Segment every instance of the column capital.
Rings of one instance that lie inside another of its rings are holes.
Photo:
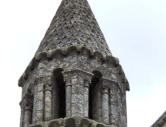
[[[30,105],[25,105],[24,108],[26,110],[33,110],[32,107],[31,103]]]
[[[109,92],[109,88],[103,88],[102,92],[105,94],[108,94]]]
[[[43,90],[48,91],[52,91],[52,85],[50,84],[45,84],[44,87],[45,85],[45,89]]]
[[[32,107],[33,103],[33,95],[28,93],[28,94],[25,95],[22,99],[20,103],[21,108],[25,108],[26,105],[28,105]]]
[[[84,86],[89,88],[90,80],[86,80],[85,78],[84,82]]]
[[[102,86],[103,88],[107,88],[112,89],[110,88],[114,87],[114,85],[118,84],[116,81],[104,78],[102,78]]]
[[[35,82],[35,84],[40,83],[52,84],[51,83],[52,79],[52,75],[46,75],[44,76],[40,77],[42,76],[38,77],[36,77]]]
[[[70,77],[71,74],[66,72],[62,72],[64,80],[66,84],[66,86],[71,86],[71,83],[69,82],[71,82],[69,77]]]
[[[31,101],[28,100],[30,99],[26,100],[28,99],[24,100],[22,105],[24,110],[32,110],[33,106],[33,102]]]

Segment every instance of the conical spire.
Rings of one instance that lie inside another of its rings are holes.
[[[91,50],[92,51],[96,51],[106,55],[111,55],[111,52],[110,52],[103,35],[100,29],[87,1],[88,0],[62,0],[61,4],[47,31],[45,36],[41,43],[37,52],[37,53],[42,52],[47,52],[50,50],[56,49],[67,48],[72,46],[79,47],[85,47]]]

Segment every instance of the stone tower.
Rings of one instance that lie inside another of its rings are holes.
[[[103,35],[99,27],[87,1],[88,0],[63,0],[45,35],[35,55],[19,81],[19,86],[22,87],[22,99],[20,103],[21,109],[21,118],[20,127],[93,127],[102,127],[106,126],[115,127],[127,127],[126,98],[126,91],[129,90],[129,85],[121,66],[120,66],[117,58],[113,57],[107,45]]]

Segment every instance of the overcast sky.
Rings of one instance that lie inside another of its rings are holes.
[[[128,127],[150,127],[166,109],[166,34],[166,0],[89,0],[90,5],[103,32],[112,53],[115,57],[118,57],[129,81],[131,89],[127,94]],[[50,23],[59,5],[61,0],[0,0],[0,56],[1,60],[0,65],[0,82],[1,86],[0,97],[1,102],[0,105],[0,114],[1,126],[8,127],[19,127],[20,111],[19,102],[21,98],[21,88],[18,87],[17,82],[32,58]]]

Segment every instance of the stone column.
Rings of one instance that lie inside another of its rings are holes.
[[[72,113],[72,116],[78,116],[83,117],[84,115],[84,80],[85,78],[83,74],[82,73],[84,72],[77,71],[73,73],[71,77],[72,91],[72,97],[71,101],[72,105],[71,104],[72,108],[71,106]]]
[[[72,91],[72,87],[70,83],[68,82],[66,82],[66,116],[69,117],[72,115],[71,112],[71,101]]]
[[[24,110],[21,102],[20,104],[21,110],[20,123],[20,127],[23,127],[23,122],[24,114]]]
[[[45,85],[45,95],[44,102],[45,100],[44,105],[45,103],[44,109],[45,107],[44,112],[44,120],[47,120],[45,121],[52,119],[52,88],[51,83],[50,85],[49,83]],[[49,80],[48,82],[50,82]]]
[[[103,88],[102,93],[102,122],[106,124],[109,124],[109,93],[108,88]]]
[[[90,81],[89,80],[85,80],[84,83],[84,117],[87,117],[88,119],[89,115],[89,85]]]
[[[122,99],[122,103],[121,101],[122,105],[122,110],[121,117],[122,125],[125,127],[127,127],[127,113],[126,100],[126,90],[123,95],[122,97],[121,95]]]
[[[64,76],[66,91],[66,117],[71,117],[72,113],[71,115],[71,101],[72,89],[71,80],[69,74],[64,73],[63,76]]]
[[[110,124],[116,126],[118,126],[120,122],[119,119],[120,119],[119,110],[118,98],[119,100],[118,95],[118,87],[114,84],[112,84],[112,86],[110,90]]]
[[[33,107],[32,119],[32,123],[35,123],[36,121],[36,102],[37,98],[36,100],[37,92],[37,86],[38,85],[34,84],[34,94]]]
[[[39,77],[41,78],[37,78],[35,82],[34,91],[34,101],[33,116],[33,123],[35,123],[40,122],[44,120],[43,115],[44,117],[43,113],[44,115],[44,92],[43,88],[44,84],[44,77]]]
[[[25,105],[24,112],[24,122],[23,127],[29,127],[29,123],[30,125],[32,121],[32,106],[30,105]]]
[[[66,116],[68,117],[73,116],[88,117],[88,110],[89,106],[88,97],[89,92],[88,85],[89,80],[87,80],[88,75],[86,73],[79,70],[72,70],[74,71],[64,72],[64,77],[66,85]]]

